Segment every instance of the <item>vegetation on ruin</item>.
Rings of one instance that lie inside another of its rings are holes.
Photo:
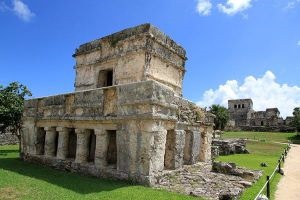
[[[222,136],[222,138],[243,138],[252,140],[256,140],[270,142],[279,142],[286,143],[291,142],[295,144],[300,144],[300,136],[295,133],[290,133],[270,132],[225,132]]]
[[[214,129],[217,130],[224,130],[225,127],[229,119],[229,115],[228,111],[225,107],[218,105],[215,104],[211,106],[209,110],[211,113],[215,115],[214,124],[215,124]]]
[[[247,148],[250,152],[250,154],[238,154],[218,157],[217,161],[229,162],[233,162],[240,166],[245,167],[250,169],[261,170],[263,171],[263,176],[251,187],[245,190],[240,200],[245,200],[254,199],[255,197],[263,186],[266,180],[266,175],[271,175],[277,164],[279,158],[283,151],[286,146],[285,144],[272,143],[268,142],[258,141],[247,141]],[[271,199],[274,199],[276,188],[281,176],[280,174],[276,173],[275,177],[271,182]],[[267,167],[261,167],[260,165],[262,162],[267,163]]]
[[[6,87],[2,87],[4,86],[0,85],[0,134],[5,132],[8,131],[19,136],[20,136],[20,131],[22,127],[22,119],[24,100],[26,96],[31,96],[31,92],[29,91],[27,87],[17,82],[12,82]]]
[[[293,117],[293,123],[297,130],[297,131],[299,135],[300,129],[300,107],[296,107],[295,109],[294,107],[293,115],[294,119]]]
[[[18,159],[18,146],[14,145],[15,146],[0,146],[0,199],[3,200],[22,199],[26,200],[33,199],[101,199],[118,199],[122,200],[127,199],[137,199],[154,200],[167,199],[180,200],[197,199],[194,197],[168,192],[163,190],[153,189],[120,181],[116,181],[83,176],[73,173],[55,170],[49,167],[36,165],[24,162]]]

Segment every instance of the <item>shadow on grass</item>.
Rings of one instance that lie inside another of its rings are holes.
[[[0,150],[0,156],[6,156],[7,154],[14,153],[18,153],[19,151],[14,149],[12,150]]]
[[[124,187],[130,186],[130,184],[125,182],[120,181],[116,181],[85,176],[69,172],[56,170],[46,166],[37,165],[28,163],[22,161],[18,158],[0,158],[0,169],[6,170],[36,179],[42,180],[47,182],[73,191],[77,193],[83,194],[96,193],[104,191],[109,191]],[[1,150],[2,152],[7,150]]]
[[[294,135],[290,137],[288,137],[288,141],[289,140],[294,144],[300,144],[300,135],[296,135],[298,134]]]

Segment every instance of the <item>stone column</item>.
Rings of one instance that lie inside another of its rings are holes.
[[[201,133],[201,142],[200,147],[199,160],[203,162],[207,162],[211,160],[211,150],[212,130],[213,132],[212,126],[210,127],[205,127]]]
[[[185,143],[185,131],[183,130],[175,130],[175,159],[174,168],[177,169],[182,167],[183,165],[183,155]]]
[[[61,127],[57,127],[56,130],[59,134],[58,138],[57,157],[59,159],[66,159],[68,155],[68,146],[69,132],[68,128]]]
[[[55,145],[56,129],[53,127],[45,127],[44,130],[46,131],[45,144],[45,156],[55,156],[56,148],[55,150]]]
[[[108,135],[106,131],[107,130],[101,129],[95,129],[96,141],[95,159],[95,163],[96,167],[97,167],[101,169],[106,167],[107,165],[107,160],[106,162],[108,144],[109,140]]]
[[[200,133],[199,131],[192,131],[192,136],[193,140],[192,142],[191,159],[191,164],[194,164],[198,162],[199,160],[200,144],[201,140]]]
[[[89,151],[89,140],[88,142],[89,135],[90,133],[85,129],[75,129],[75,133],[77,134],[77,142],[76,155],[75,162],[78,163],[82,163],[87,162]]]

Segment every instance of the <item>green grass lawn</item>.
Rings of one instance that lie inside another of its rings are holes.
[[[216,160],[226,162],[233,162],[240,166],[245,167],[251,169],[257,169],[263,171],[263,176],[251,187],[246,190],[240,199],[245,200],[254,199],[257,194],[260,190],[264,184],[266,180],[266,175],[271,175],[278,162],[278,160],[284,149],[287,145],[282,144],[258,141],[247,141],[247,148],[250,152],[250,154],[238,154],[226,156],[221,156]],[[275,190],[281,176],[278,172],[275,177],[271,183],[271,199],[274,199]],[[268,164],[268,167],[260,167],[260,163],[264,162]]]
[[[126,182],[107,180],[84,176],[68,172],[55,170],[48,167],[35,165],[20,161],[18,158],[18,146],[0,146],[0,200],[31,199],[53,200],[70,199],[118,199],[122,200],[129,199],[147,199],[151,200],[168,199],[180,200],[195,199],[194,197],[182,195],[161,190],[157,190],[146,187],[136,185],[132,185]]]
[[[222,136],[222,138],[246,138],[256,140],[270,141],[277,142],[284,142],[286,143],[290,141],[293,143],[298,144],[300,144],[300,135],[296,135],[296,133],[289,133],[271,132],[225,132]]]

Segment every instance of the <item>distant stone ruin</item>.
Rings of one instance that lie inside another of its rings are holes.
[[[13,134],[9,133],[2,133],[4,134],[0,134],[0,146],[3,145],[14,145],[19,144],[19,140],[17,136]]]
[[[182,47],[175,43],[172,39],[150,24],[144,24],[139,26],[127,29],[87,43],[80,46],[73,55],[76,60],[76,71],[75,88],[76,92],[34,99],[25,101],[24,122],[23,132],[21,140],[21,150],[22,158],[26,161],[53,166],[58,169],[62,169],[100,177],[108,177],[131,180],[150,185],[155,183],[159,174],[181,168],[185,165],[192,165],[198,162],[206,162],[211,160],[211,142],[214,116],[189,101],[182,98],[182,83],[185,71],[186,52]]]
[[[228,122],[227,129],[229,130],[236,129],[234,130],[255,131],[277,131],[286,132],[295,131],[295,129],[292,125],[293,117],[288,117],[284,120],[280,115],[280,112],[278,108],[268,108],[264,111],[253,111],[253,104],[252,99],[236,99],[234,100],[228,100],[228,109],[230,117],[229,124]]]

